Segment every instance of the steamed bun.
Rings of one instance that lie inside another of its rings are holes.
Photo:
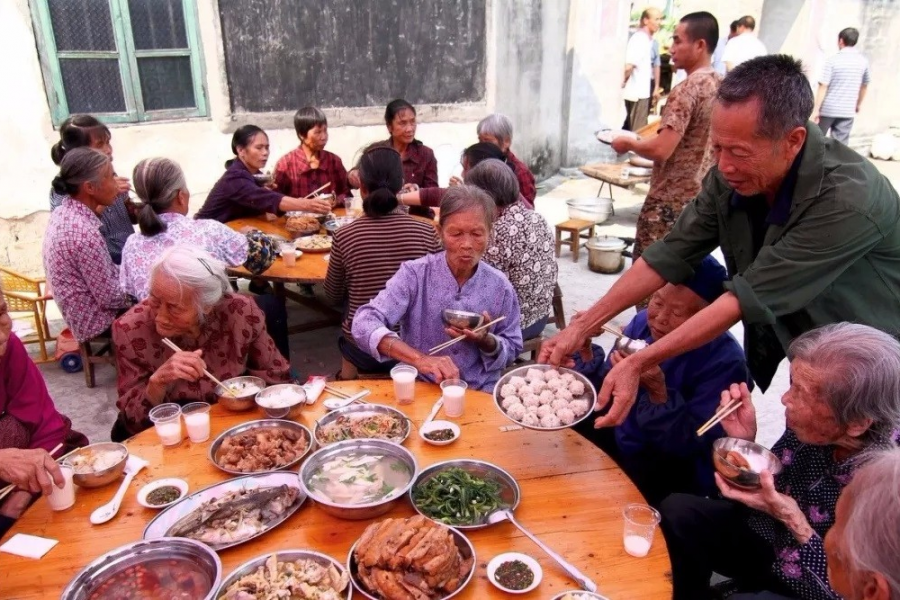
[[[584,395],[585,391],[585,386],[583,382],[575,380],[569,383],[567,389],[574,397],[578,397]]]
[[[560,420],[555,414],[551,414],[541,418],[540,423],[540,427],[551,428],[558,427],[562,424]]]
[[[513,404],[522,403],[518,396],[513,395],[504,398],[501,402],[501,405],[503,409],[508,411]]]
[[[575,420],[575,414],[571,409],[567,408],[561,408],[555,413],[562,425],[571,425]]]
[[[500,390],[500,394],[501,398],[506,398],[511,396],[515,396],[517,392],[517,388],[508,383],[501,386]]]

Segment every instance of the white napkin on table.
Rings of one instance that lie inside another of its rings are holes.
[[[58,544],[57,540],[19,533],[16,534],[0,547],[0,551],[28,558],[36,559],[40,559],[51,549]]]

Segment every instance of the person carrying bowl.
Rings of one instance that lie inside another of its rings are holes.
[[[108,206],[99,214],[101,234],[114,264],[120,264],[122,250],[126,241],[134,232],[136,208],[129,196],[131,185],[127,178],[115,176],[117,195],[113,203]],[[51,149],[51,158],[58,167],[68,152],[74,149],[87,147],[100,151],[112,160],[113,150],[111,143],[111,133],[108,127],[93,116],[82,114],[68,116],[59,129],[60,140]],[[62,204],[65,194],[58,192],[51,187],[50,196],[51,211],[55,210]]]
[[[350,193],[346,170],[340,157],[324,149],[328,142],[328,125],[326,115],[316,107],[309,106],[299,109],[294,116],[294,127],[301,145],[279,159],[275,166],[274,175],[275,188],[279,193],[298,198],[304,198],[327,183],[329,187],[319,193],[334,195],[336,206],[342,206],[346,197]]]
[[[873,455],[864,467],[860,468],[849,485],[843,491],[836,506],[834,526],[828,531],[824,541],[828,567],[829,580],[834,590],[849,600],[897,600],[900,596],[900,450],[894,449]]]
[[[676,494],[669,497],[661,504],[662,524],[672,563],[674,599],[697,600],[711,598],[710,577],[713,571],[730,578],[739,592],[772,594],[805,600],[838,600],[841,596],[829,585],[823,538],[834,523],[838,497],[871,452],[896,447],[900,415],[900,343],[890,335],[861,324],[839,323],[817,328],[795,338],[789,349],[791,386],[781,399],[785,407],[786,431],[771,449],[782,465],[781,473],[760,472],[760,489],[746,490],[733,486],[717,472],[715,478],[723,499]],[[757,432],[756,414],[747,384],[734,384],[722,393],[722,405],[738,399],[741,407],[720,422],[727,436],[754,442]]]
[[[504,156],[504,161],[512,167],[519,184],[520,193],[524,197],[529,208],[533,208],[537,193],[534,176],[527,165],[512,152],[511,147],[513,132],[513,126],[511,120],[505,115],[498,113],[494,113],[482,119],[477,126],[477,133],[479,142],[493,144],[500,148]]]
[[[437,383],[447,379],[462,378],[473,389],[491,391],[505,369],[522,350],[519,303],[514,289],[504,274],[481,260],[489,242],[496,211],[493,200],[478,188],[464,185],[452,188],[446,193],[440,207],[440,235],[445,251],[404,263],[379,294],[358,310],[353,320],[352,333],[357,345],[381,363],[392,359],[415,366],[423,379]],[[443,326],[442,313],[446,307],[482,314],[486,322],[502,316],[505,320],[478,332]],[[464,334],[465,340],[432,356],[427,354],[431,348]]]
[[[359,161],[360,190],[363,198],[363,216],[335,231],[324,287],[328,299],[335,305],[347,305],[338,344],[343,358],[357,369],[366,372],[389,372],[395,361],[381,362],[376,360],[357,346],[352,334],[352,324],[357,310],[379,294],[404,263],[441,250],[441,245],[433,225],[412,217],[400,210],[397,195],[403,184],[402,164],[398,151],[381,145],[375,145],[366,150]],[[352,374],[349,368],[342,378],[350,378]]]
[[[401,156],[404,174],[404,190],[411,191],[424,188],[438,188],[437,160],[432,149],[425,145],[415,137],[417,126],[416,111],[413,105],[402,99],[395,99],[387,105],[384,117],[390,138],[380,143],[398,151]],[[410,214],[433,218],[433,212],[428,208],[414,207],[410,209]],[[358,168],[353,168],[348,175],[350,184],[354,188],[360,188]]]
[[[236,130],[232,137],[231,148],[236,158],[225,161],[226,170],[210,191],[203,206],[195,215],[195,219],[211,219],[225,223],[236,219],[254,217],[268,213],[275,214],[291,211],[307,211],[325,214],[331,210],[330,202],[318,198],[306,199],[286,195],[273,189],[275,184],[261,173],[269,158],[269,140],[267,134],[260,128],[254,125],[244,125]]]
[[[290,364],[280,353],[266,328],[264,316],[254,301],[247,296],[231,293],[224,264],[196,246],[176,245],[166,250],[150,271],[150,296],[117,320],[112,328],[115,348],[119,415],[111,433],[111,439],[119,442],[151,426],[149,411],[157,405],[166,402],[184,404],[194,401],[216,402],[215,383],[204,375],[204,368],[220,381],[246,375],[260,377],[270,384],[290,382]],[[182,350],[174,353],[162,342],[167,337]]]

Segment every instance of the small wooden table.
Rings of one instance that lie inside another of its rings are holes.
[[[468,391],[464,416],[454,420],[462,427],[462,437],[452,445],[437,447],[422,442],[415,429],[403,445],[416,456],[420,469],[441,461],[464,457],[491,461],[517,478],[523,495],[516,514],[521,523],[595,582],[603,595],[620,600],[668,600],[671,596],[668,554],[663,536],[658,531],[649,555],[641,560],[627,555],[623,548],[622,508],[630,502],[643,502],[635,487],[610,458],[574,431],[537,432],[525,429],[501,432],[499,427],[510,424],[486,393]],[[263,412],[230,413],[215,405],[212,411],[212,435],[208,442],[194,444],[187,440],[175,448],[162,448],[152,428],[125,442],[130,451],[151,464],[137,475],[124,499],[118,516],[105,525],[92,526],[87,518],[94,509],[110,500],[118,483],[98,489],[78,489],[73,509],[53,513],[45,499],[39,499],[7,534],[24,533],[59,539],[59,544],[38,561],[0,553],[2,597],[20,600],[57,598],[70,580],[88,563],[119,546],[139,540],[147,523],[158,513],[137,504],[136,493],[147,481],[163,477],[179,477],[188,481],[192,493],[229,477],[208,462],[207,453],[212,440],[228,427],[263,416]],[[309,499],[296,514],[275,529],[244,544],[221,552],[224,578],[238,565],[253,557],[283,549],[311,548],[330,555],[345,565],[349,549],[370,521],[342,521],[324,513]],[[525,598],[548,598],[564,590],[574,590],[578,587],[553,561],[508,522],[466,533],[476,549],[476,574],[459,599],[509,598],[487,581],[485,566],[492,557],[504,551],[523,551],[538,560],[544,571],[543,583]],[[416,382],[416,403],[400,408],[419,426],[440,394],[438,386]],[[356,381],[332,383],[347,393],[369,388],[371,401],[394,405],[391,381]],[[310,428],[324,410],[321,399],[296,419]],[[384,517],[410,517],[416,512],[405,499]]]
[[[596,223],[592,221],[577,219],[570,219],[555,226],[555,233],[556,237],[555,246],[555,252],[557,259],[560,255],[562,246],[567,244],[572,252],[572,258],[573,262],[577,262],[579,257],[580,243],[583,238],[582,232],[587,231],[586,239],[592,238],[594,234]],[[568,239],[563,239],[563,233],[569,233]]]
[[[605,185],[609,187],[610,199],[613,199],[612,192],[612,187],[616,186],[631,190],[636,184],[650,182],[650,176],[623,176],[623,170],[635,168],[627,163],[597,163],[580,167],[581,172],[587,176],[601,181],[601,185],[597,195],[599,198]]]

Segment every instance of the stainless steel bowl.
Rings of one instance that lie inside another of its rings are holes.
[[[285,215],[286,218],[300,216],[307,217],[311,217],[315,218],[322,224],[329,220],[335,218],[334,214],[330,213],[324,214],[314,212],[304,211],[288,211]]]
[[[289,420],[268,419],[247,422],[231,428],[218,435],[210,446],[208,457],[211,463],[222,471],[236,475],[248,475],[260,473],[266,473],[295,467],[310,453],[313,448],[312,436],[308,428],[298,423]],[[221,446],[227,438],[252,431],[267,429],[282,429],[294,431],[303,436],[307,442],[307,448],[300,456],[293,461],[283,466],[262,471],[250,472],[239,471],[227,468],[219,464],[218,457]]]
[[[355,221],[357,217],[351,216],[344,216],[342,217],[336,217],[332,219],[326,221],[323,226],[325,230],[332,234],[338,229]]]
[[[716,471],[733,485],[746,489],[756,489],[760,487],[759,471],[768,470],[775,476],[782,471],[782,464],[778,457],[768,449],[754,442],[736,438],[724,437],[713,441],[713,460]],[[750,466],[735,464],[735,460],[728,456],[731,451],[741,455]]]
[[[415,502],[415,489],[443,471],[452,468],[459,468],[476,477],[495,481],[501,485],[501,498],[508,509],[515,510],[520,502],[521,494],[520,488],[515,478],[510,474],[498,466],[491,463],[477,460],[460,459],[437,463],[421,471],[409,491],[409,500],[415,510],[420,514],[429,518],[434,518],[420,509]],[[459,529],[479,529],[490,526],[485,522],[470,525],[456,524],[444,524]]]
[[[322,439],[321,429],[342,417],[357,418],[379,414],[383,414],[394,417],[402,422],[403,430],[402,437],[390,439],[382,438],[354,438],[358,439],[384,439],[399,444],[404,442],[410,434],[410,422],[404,413],[392,407],[378,404],[353,404],[327,413],[314,423],[313,433],[317,444],[324,446],[338,442],[327,442]]]
[[[219,585],[222,573],[222,565],[218,556],[209,546],[191,539],[162,537],[151,540],[143,540],[122,546],[103,555],[86,566],[68,585],[61,595],[61,600],[87,600],[108,580],[124,570],[134,566],[154,561],[179,559],[187,561],[196,566],[210,581],[210,588],[204,596],[194,596],[199,600],[212,600]]]
[[[411,487],[416,478],[418,467],[415,457],[403,446],[385,440],[364,439],[339,442],[318,450],[309,457],[302,466],[299,473],[300,486],[305,494],[315,501],[324,512],[338,518],[350,520],[367,520],[384,514],[400,502]],[[408,467],[411,476],[407,485],[396,490],[393,496],[366,504],[344,505],[330,501],[317,492],[310,489],[308,483],[311,476],[329,460],[350,453],[389,456],[400,460]]]
[[[477,558],[474,547],[467,537],[461,532],[454,528],[448,527],[461,554],[464,559],[472,558],[472,567],[469,573],[454,592],[437,598],[435,600],[447,600],[456,596],[469,585],[478,567],[477,562]],[[347,559],[347,565],[353,587],[365,598],[369,600],[382,600],[381,596],[376,596],[369,593],[363,585],[358,576],[357,567],[357,563],[354,554],[360,540],[356,540],[350,549]]]
[[[258,377],[248,376],[243,376],[224,380],[223,384],[230,387],[236,387],[233,396],[226,393],[222,386],[216,386],[215,393],[217,397],[218,403],[228,410],[236,412],[241,412],[251,409],[255,404],[255,398],[258,393],[266,388],[266,382],[262,379]],[[253,385],[259,388],[259,390],[246,393],[240,391],[242,387]]]
[[[484,320],[483,315],[477,313],[454,309],[447,308],[442,310],[442,320],[445,325],[455,327],[459,329],[472,329],[476,328],[482,324]]]
[[[234,584],[241,578],[254,572],[260,567],[264,567],[268,559],[274,554],[277,561],[313,560],[323,566],[331,564],[341,573],[347,572],[346,567],[335,559],[325,554],[310,550],[294,549],[265,553],[240,565],[226,577],[216,591],[215,598],[222,598],[230,586]],[[352,597],[353,584],[348,583],[344,597],[348,600]]]
[[[554,368],[549,365],[533,364],[517,368],[507,372],[496,384],[493,391],[493,397],[498,410],[510,420],[526,428],[542,431],[552,431],[570,428],[591,417],[597,398],[597,393],[592,383],[583,375],[573,370],[561,367],[555,369],[561,373],[569,373],[585,385],[585,394],[577,399],[589,402],[589,410],[583,415],[575,419],[572,424],[549,428],[545,427],[527,425],[510,417],[501,406],[500,389],[514,376],[524,377],[529,369],[535,369],[545,371]]]
[[[294,384],[278,384],[266,388],[257,394],[255,398],[256,403],[266,414],[269,418],[276,419],[286,418],[297,414],[306,402],[306,391],[302,386]],[[280,407],[268,407],[264,405],[271,397],[277,395],[287,393],[292,393],[296,400],[288,406]]]
[[[566,202],[570,219],[575,219],[591,221],[597,224],[602,223],[607,220],[612,210],[613,198],[605,198],[590,197],[586,198],[573,199]]]
[[[73,480],[76,485],[86,488],[96,488],[104,486],[115,481],[123,474],[129,453],[125,445],[113,442],[103,442],[88,445],[75,451],[66,458],[63,463],[74,467],[72,461],[78,456],[88,456],[97,451],[116,451],[124,453],[122,459],[111,467],[89,473],[73,474]]]
[[[579,589],[575,590],[570,590],[562,592],[552,597],[551,600],[563,600],[569,593],[579,600],[610,600],[606,597],[595,593],[589,592]]]

